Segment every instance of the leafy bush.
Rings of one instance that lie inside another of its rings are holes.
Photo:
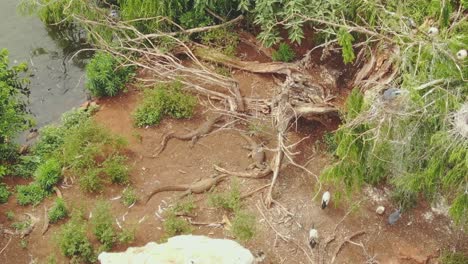
[[[87,78],[88,78],[86,86],[93,96],[115,96],[122,90],[129,79],[133,71],[133,67],[125,67],[121,65],[121,61],[109,54],[102,52],[97,52],[86,67]]]
[[[97,237],[98,241],[103,245],[102,250],[110,250],[116,240],[116,236],[115,231],[113,225],[113,217],[110,212],[110,205],[106,202],[101,201],[97,202],[96,206],[93,212],[93,218],[91,219],[92,229],[93,234]]]
[[[103,171],[109,176],[112,183],[126,184],[129,180],[129,170],[125,163],[127,161],[127,157],[117,154],[110,156],[107,160],[103,162]]]
[[[39,166],[35,172],[35,179],[37,183],[41,188],[47,192],[53,191],[52,190],[52,189],[58,182],[61,178],[61,168],[60,164],[58,160],[52,158],[48,160],[44,163],[40,165]]]
[[[175,82],[166,87],[162,84],[157,85],[154,89],[144,91],[144,97],[143,101],[133,114],[134,116],[136,126],[141,127],[159,124],[162,118],[167,115],[174,118],[188,118],[192,116],[196,104],[196,100],[193,96],[184,94],[181,90],[181,83]]]
[[[31,221],[32,220],[28,219],[27,220],[15,222],[11,224],[11,228],[12,227],[17,231],[21,232],[21,231],[25,230],[31,226]]]
[[[237,211],[232,221],[232,225],[230,229],[233,235],[237,238],[243,241],[246,241],[251,239],[255,234],[255,225],[256,223],[255,216],[251,214],[241,211]]]
[[[239,37],[232,28],[223,27],[223,28],[214,29],[206,32],[201,35],[201,42],[205,45],[218,50],[224,54],[228,56],[235,56],[236,52],[239,41]]]
[[[163,223],[164,230],[167,236],[170,237],[181,234],[188,234],[192,232],[192,229],[189,223],[185,220],[177,217],[175,213],[173,212],[169,212],[166,216],[165,220]]]
[[[119,233],[118,238],[118,240],[120,244],[128,244],[133,242],[135,238],[135,231],[137,231],[133,228],[125,228]]]
[[[50,223],[54,223],[58,221],[67,217],[68,215],[68,211],[65,204],[64,200],[61,198],[57,198],[54,205],[50,210],[48,213],[48,216]]]
[[[0,203],[5,203],[9,200],[8,199],[11,194],[11,192],[10,192],[5,184],[0,184]]]
[[[278,50],[274,51],[272,54],[272,58],[275,62],[276,61],[290,62],[294,60],[296,55],[295,54],[294,50],[288,45],[284,43],[281,43],[279,46]]]
[[[58,235],[57,240],[60,249],[63,255],[69,257],[73,257],[74,260],[84,262],[95,262],[96,258],[92,245],[88,239],[86,235],[86,225],[82,219],[81,220],[81,215],[74,212],[70,221],[63,225]]]
[[[452,252],[444,251],[441,257],[441,263],[444,264],[463,264],[468,263],[468,256],[458,252]]]
[[[231,184],[231,189],[229,192],[219,193],[214,193],[209,195],[208,201],[211,206],[225,209],[234,212],[238,211],[241,207],[242,206],[241,201],[241,195],[240,191],[239,184],[237,181],[233,181],[232,186]]]
[[[174,213],[181,214],[188,214],[192,213],[195,208],[196,210],[196,206],[193,200],[192,196],[190,196],[179,202],[172,208],[171,209]]]
[[[135,203],[137,200],[138,199],[133,188],[129,187],[128,187],[126,188],[125,188],[122,194],[122,202],[125,206],[129,206]]]
[[[79,181],[79,185],[81,189],[82,190],[88,192],[95,192],[100,191],[103,187],[103,183],[102,170],[98,168],[93,168],[85,171],[84,173],[85,174],[80,176]]]
[[[18,204],[22,205],[26,205],[30,204],[35,205],[39,204],[48,194],[39,184],[32,182],[34,183],[32,183],[28,185],[20,185],[16,186],[17,196],[17,200]]]
[[[5,213],[8,221],[10,221],[14,220],[15,216],[15,213],[14,212],[10,210],[11,211],[8,211]]]
[[[21,75],[27,71],[27,65],[24,63],[10,67],[9,64],[8,51],[5,49],[0,49],[0,167],[4,167],[4,163],[14,161],[17,155],[16,147],[13,140],[19,132],[24,131],[32,125],[32,120],[27,113],[25,99],[22,95],[27,93],[27,89],[28,79],[20,77]]]
[[[12,174],[19,177],[24,178],[31,178],[39,165],[41,162],[41,158],[37,155],[24,155],[19,157],[19,162],[13,166],[12,170]]]

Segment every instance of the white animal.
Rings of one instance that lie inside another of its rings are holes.
[[[318,231],[313,227],[312,227],[309,232],[309,244],[312,249],[318,244],[318,239],[319,239],[318,235]]]
[[[326,191],[323,195],[322,197],[322,201],[321,208],[324,209],[326,208],[330,201],[331,197],[331,195],[329,191]]]
[[[467,57],[468,53],[466,49],[462,49],[458,51],[456,55],[457,59],[462,60],[463,60]]]
[[[434,27],[430,27],[427,32],[429,35],[434,36],[438,34],[439,32],[438,28]]]

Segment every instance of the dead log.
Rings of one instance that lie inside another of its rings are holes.
[[[195,48],[193,52],[195,55],[203,60],[223,65],[227,67],[237,69],[254,73],[258,73],[281,74],[288,75],[294,72],[300,72],[299,67],[295,64],[291,63],[277,62],[264,63],[253,61],[242,61],[232,58],[214,50],[199,46]]]

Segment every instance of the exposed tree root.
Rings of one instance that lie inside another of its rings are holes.
[[[366,233],[366,232],[362,230],[357,232],[356,232],[352,234],[349,236],[345,237],[343,241],[341,243],[336,249],[332,258],[331,263],[334,263],[336,259],[337,256],[347,242],[350,243],[351,241],[354,237],[362,235]]]

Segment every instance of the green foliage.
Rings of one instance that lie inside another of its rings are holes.
[[[132,67],[123,66],[120,60],[107,53],[99,52],[94,55],[86,67],[87,81],[86,86],[93,96],[115,96],[122,90],[132,74],[134,70]]]
[[[17,196],[16,196],[18,204],[23,205],[36,205],[40,203],[48,194],[39,184],[32,182],[34,183],[32,183],[28,185],[20,185],[16,186],[16,188]]]
[[[133,115],[135,120],[135,126],[142,127],[158,124],[164,116],[169,116],[173,118],[188,118],[192,116],[196,103],[195,97],[186,94],[181,91],[181,84],[177,82],[169,84],[166,88],[163,83],[158,85],[153,89],[144,91],[144,98],[142,103],[137,108]]]
[[[454,252],[444,251],[442,254],[440,261],[441,264],[463,264],[468,263],[468,257],[467,255],[460,252]]]
[[[14,164],[12,170],[12,174],[15,176],[23,178],[31,178],[39,165],[41,161],[41,158],[37,155],[24,155],[19,157],[18,163]]]
[[[201,34],[201,42],[205,45],[215,49],[228,56],[234,56],[236,53],[237,46],[239,42],[239,37],[232,28],[219,28],[217,29],[211,30]]]
[[[21,239],[20,242],[20,246],[22,249],[26,249],[28,246],[28,241],[25,239]]]
[[[68,215],[68,210],[66,207],[64,200],[61,198],[57,198],[54,205],[53,206],[49,211],[48,214],[49,222],[51,223],[55,223],[62,219],[66,218]]]
[[[116,236],[115,231],[113,225],[113,217],[110,212],[110,206],[107,202],[99,201],[96,206],[93,212],[93,216],[91,220],[92,227],[92,231],[98,240],[102,245],[102,250],[106,251],[111,249],[116,240]]]
[[[272,53],[272,57],[273,61],[277,61],[290,62],[294,60],[296,55],[295,54],[294,50],[288,45],[285,43],[281,43],[279,46],[278,50],[277,50]]]
[[[98,168],[92,168],[85,170],[83,175],[80,176],[79,181],[79,185],[81,189],[82,190],[88,192],[96,192],[102,190],[102,189],[104,185],[103,181],[102,170]]]
[[[219,193],[211,193],[208,199],[209,204],[214,207],[221,208],[231,211],[236,212],[240,209],[242,205],[241,202],[241,196],[240,191],[239,184],[237,181],[233,181],[231,188],[229,192]]]
[[[134,189],[131,187],[126,187],[122,193],[122,197],[121,199],[122,203],[126,206],[129,206],[135,203],[138,199]]]
[[[166,235],[169,237],[182,234],[188,234],[192,232],[192,229],[189,223],[185,220],[177,217],[175,213],[171,211],[169,211],[166,216],[165,220],[163,223],[164,230]]]
[[[9,197],[11,194],[11,192],[10,192],[5,184],[1,183],[0,186],[0,203],[5,203],[7,202]]]
[[[337,33],[338,44],[342,47],[342,55],[344,63],[349,63],[354,61],[355,57],[353,46],[354,37],[347,31],[345,29],[341,28]]]
[[[52,190],[52,189],[58,182],[61,178],[61,167],[59,161],[56,159],[49,159],[38,167],[35,172],[35,180],[40,187],[47,192],[53,191]]]
[[[96,258],[92,245],[88,239],[86,235],[86,223],[82,219],[80,214],[74,212],[70,221],[63,225],[58,235],[57,240],[58,245],[61,251],[64,256],[71,257],[75,260],[79,262],[95,262]]]
[[[196,210],[196,206],[193,200],[193,198],[194,197],[190,196],[189,197],[177,203],[172,209],[174,213],[181,214],[188,214],[192,213],[195,208]]]
[[[15,213],[12,211],[10,210],[5,213],[8,221],[10,221],[14,220],[15,216]]]
[[[19,232],[23,231],[27,229],[31,226],[31,221],[32,220],[28,219],[27,220],[15,222],[11,224],[11,227],[15,229],[18,233]]]
[[[108,157],[106,161],[102,163],[103,169],[103,171],[109,176],[112,183],[126,184],[129,180],[129,170],[126,164],[127,158],[124,156],[119,154],[115,154],[109,157]]]
[[[135,238],[135,232],[136,232],[135,228],[125,228],[119,233],[118,238],[118,242],[121,244],[129,244],[133,242]]]
[[[13,142],[13,140],[19,132],[23,131],[32,125],[32,120],[28,115],[26,109],[26,103],[21,95],[27,92],[26,87],[29,80],[20,76],[27,71],[27,65],[23,63],[15,66],[10,67],[9,63],[8,52],[6,49],[0,49],[0,166],[4,166],[4,162],[13,161],[16,156],[16,148]]]
[[[238,239],[242,241],[246,241],[252,239],[255,234],[256,226],[255,228],[256,223],[256,220],[254,215],[243,211],[240,211],[236,212],[235,216],[232,221],[232,225],[230,228],[231,233]]]

